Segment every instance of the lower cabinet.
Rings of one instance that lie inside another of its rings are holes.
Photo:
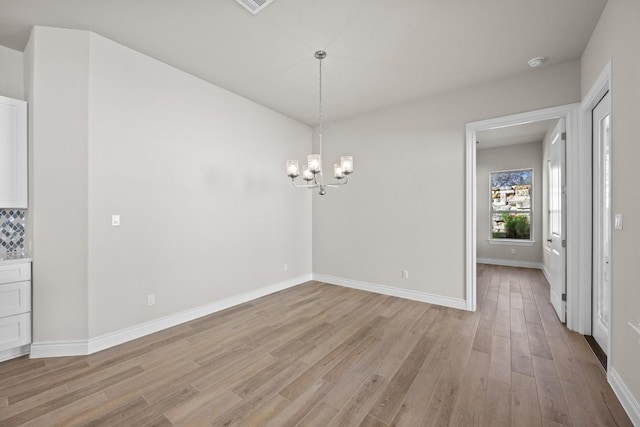
[[[0,264],[0,361],[8,359],[29,353],[31,337],[31,263],[20,263],[6,265]]]
[[[0,348],[6,350],[26,345],[31,343],[31,313],[23,313],[21,314],[0,318]]]

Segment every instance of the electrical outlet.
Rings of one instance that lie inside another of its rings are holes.
[[[112,226],[119,226],[120,224],[120,215],[115,214],[113,215],[112,216]]]
[[[622,214],[615,214],[614,219],[614,228],[618,230],[622,230],[623,228],[623,219]]]
[[[404,279],[408,279],[409,277],[409,272],[406,270],[402,270],[401,273],[401,277]]]
[[[516,254],[516,249],[514,248],[511,249],[511,254],[515,254],[514,255]]]
[[[285,263],[283,266],[283,271],[288,271],[288,264]]]
[[[148,306],[151,306],[155,304],[155,294],[149,294],[147,298]]]

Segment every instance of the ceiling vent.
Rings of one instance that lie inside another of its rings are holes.
[[[237,0],[238,4],[239,3],[252,13],[255,15],[262,10],[267,6],[275,0]]]

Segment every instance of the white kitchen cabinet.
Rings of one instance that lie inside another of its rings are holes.
[[[28,351],[22,348],[29,345],[31,341],[31,318],[30,313],[24,313],[16,315],[0,318],[0,349],[4,349],[0,353],[8,352],[2,360],[28,353]],[[17,350],[14,355],[13,350]]]
[[[27,165],[28,161],[27,154],[27,102],[0,96],[0,208],[27,208],[28,199],[27,190]]]
[[[31,340],[31,262],[0,263],[0,361],[8,359],[29,353]]]
[[[30,312],[31,302],[31,284],[30,280],[25,282],[20,282],[4,284],[0,285],[0,318],[7,317],[12,315]]]

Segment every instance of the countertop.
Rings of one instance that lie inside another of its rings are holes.
[[[32,262],[31,254],[26,253],[22,254],[23,253],[0,253],[0,265],[16,264],[21,263],[28,262]]]

